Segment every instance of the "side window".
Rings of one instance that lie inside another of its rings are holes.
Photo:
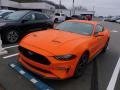
[[[104,28],[102,27],[104,26],[98,25],[97,24],[95,33],[102,32]]]
[[[45,20],[49,18],[47,16],[43,14],[35,13],[35,19],[38,20]]]
[[[35,20],[35,14],[33,13],[31,14],[29,14],[24,17],[25,20],[31,21]]]
[[[57,13],[54,15],[59,16],[60,16],[60,13]]]
[[[61,16],[66,16],[63,14],[61,14]]]

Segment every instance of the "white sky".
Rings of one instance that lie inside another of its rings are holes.
[[[103,16],[112,15],[120,15],[120,0],[75,0],[75,6],[80,6],[80,5],[88,8],[88,10],[93,10],[93,7],[95,7],[96,15],[105,15]],[[63,5],[64,5],[68,8],[71,8],[72,6],[72,4],[73,0],[61,0]],[[59,3],[59,0],[51,0],[49,1],[54,1],[55,3]]]

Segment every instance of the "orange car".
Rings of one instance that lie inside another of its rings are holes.
[[[46,78],[57,79],[64,79],[72,77],[79,77],[81,74],[84,68],[87,64],[89,62],[99,53],[101,52],[105,52],[107,48],[110,37],[110,34],[108,29],[103,27],[102,25],[97,22],[93,21],[73,20],[69,20],[60,24],[53,29],[48,30],[44,31],[39,31],[31,33],[24,37],[19,44],[19,48],[20,54],[19,61],[26,69]]]

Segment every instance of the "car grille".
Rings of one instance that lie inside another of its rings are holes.
[[[33,66],[25,61],[24,61],[26,64],[35,69],[45,73],[52,73],[49,71],[45,70],[41,68],[36,68],[38,67]]]
[[[26,57],[33,61],[37,62],[41,64],[50,65],[51,64],[49,60],[45,57],[42,55],[38,54],[34,52],[24,48],[20,46],[18,48],[21,54],[22,54]]]

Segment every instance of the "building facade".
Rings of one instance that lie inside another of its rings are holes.
[[[68,16],[77,15],[90,15],[94,16],[95,12],[95,11],[82,10],[73,10],[75,11],[68,9],[56,9],[55,12],[58,13],[63,13]]]
[[[19,10],[34,10],[42,12],[49,14],[49,15],[54,13],[55,11],[55,6],[53,6],[47,3],[42,2],[38,2],[26,3],[19,3],[14,1],[6,0],[0,0],[0,9],[6,9]]]

